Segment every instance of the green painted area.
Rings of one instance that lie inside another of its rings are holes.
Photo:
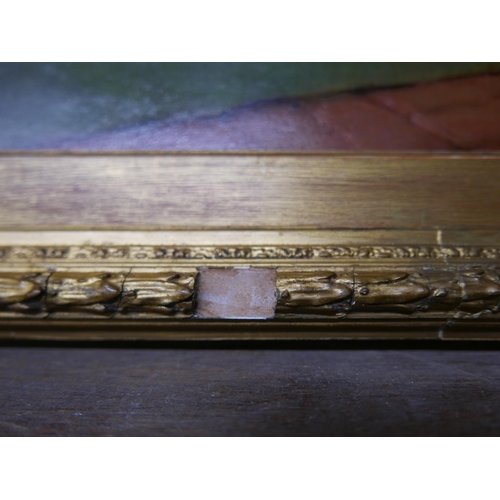
[[[339,92],[354,89],[407,84],[487,71],[500,71],[500,63],[141,63],[133,64],[113,63],[109,64],[97,63],[71,63],[54,65],[71,85],[79,85],[95,92],[139,100],[147,97],[155,102],[161,103],[166,113],[198,108],[199,101],[208,106],[227,107],[243,102],[267,98],[286,97],[318,93]]]
[[[487,72],[500,72],[500,63],[61,63],[57,64],[0,64],[0,149],[38,147],[50,141],[89,134],[158,119],[183,119],[215,114],[242,104],[259,100],[341,92],[363,88],[386,87]]]

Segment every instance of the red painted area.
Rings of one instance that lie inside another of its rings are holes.
[[[370,101],[384,107],[392,112],[404,117],[412,124],[442,139],[447,140],[457,149],[499,149],[500,143],[499,127],[500,123],[500,76],[492,76],[487,75],[479,77],[462,79],[428,85],[420,85],[412,88],[395,90],[374,93],[369,96]]]

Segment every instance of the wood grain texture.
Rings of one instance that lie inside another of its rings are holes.
[[[134,344],[106,345],[65,343],[55,344],[0,343],[0,436],[389,436],[500,436],[500,345],[425,342],[345,342],[254,343]]]
[[[279,228],[362,229],[401,229],[496,230],[500,228],[498,187],[500,180],[500,157],[479,155],[430,156],[426,155],[277,154],[142,154],[92,154],[0,155],[0,229],[188,229],[243,228],[252,229]]]

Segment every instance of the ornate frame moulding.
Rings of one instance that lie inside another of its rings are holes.
[[[500,339],[500,234],[498,185],[500,180],[500,155],[268,153],[175,154],[171,153],[121,154],[4,153],[0,155],[0,338],[73,339],[285,339],[390,338]]]

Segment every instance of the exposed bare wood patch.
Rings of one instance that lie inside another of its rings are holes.
[[[204,268],[200,269],[197,296],[196,316],[200,318],[241,319],[268,319],[274,316],[276,305],[276,270],[271,268]]]

